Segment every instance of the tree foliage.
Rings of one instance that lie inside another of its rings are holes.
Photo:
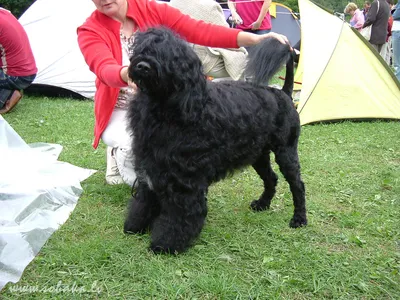
[[[2,7],[10,11],[17,18],[19,18],[34,1],[35,3],[35,0],[1,0],[0,7]]]

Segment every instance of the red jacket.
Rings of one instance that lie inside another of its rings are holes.
[[[28,76],[37,74],[37,69],[34,57],[28,37],[23,27],[15,17],[8,11],[4,9],[0,9],[0,69],[1,67],[6,75],[19,77],[20,76]]]
[[[120,77],[122,58],[122,50],[120,40],[120,23],[95,10],[92,14],[78,30],[78,44],[90,69],[96,76],[95,111],[95,122],[93,147],[97,148],[101,135],[107,126],[118,97],[119,89],[127,84]],[[141,31],[158,25],[162,25],[170,28],[179,34],[188,41],[193,43],[212,47],[229,48],[237,48],[237,36],[240,30],[222,27],[195,20],[181,13],[167,4],[149,0],[128,0],[128,9],[127,16],[133,19],[135,23]]]

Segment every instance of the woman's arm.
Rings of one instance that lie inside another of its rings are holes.
[[[252,29],[255,30],[259,29],[270,7],[272,0],[264,0],[264,2],[259,14],[258,18],[252,25]]]
[[[241,24],[243,22],[240,16],[237,12],[236,10],[236,6],[235,2],[228,0],[228,2],[227,3],[232,15],[233,21],[234,19],[235,24]]]
[[[287,43],[287,38],[281,35],[274,33],[259,35],[227,27],[216,25],[193,19],[190,17],[181,13],[178,9],[173,8],[168,5],[164,5],[163,9],[160,13],[160,17],[163,24],[179,34],[189,42],[204,46],[220,48],[237,48],[243,46],[251,46],[256,44],[266,37],[275,37],[283,43]],[[157,4],[155,1],[151,1],[150,4],[155,5],[163,5],[161,4]]]
[[[259,35],[247,32],[242,31],[238,34],[237,38],[237,42],[239,46],[243,47],[252,46],[259,43],[261,41],[266,38],[274,38],[278,39],[281,43],[286,44],[290,44],[286,36],[272,32],[265,34]]]
[[[110,49],[104,42],[100,35],[94,31],[82,28],[78,28],[78,44],[86,62],[90,70],[95,74],[97,78],[108,86],[117,88],[127,86],[127,75],[124,79],[123,68],[114,57]]]
[[[354,28],[359,29],[361,29],[363,27],[364,23],[364,17],[363,13],[359,10],[358,11],[355,15],[356,17],[355,19],[355,23]]]

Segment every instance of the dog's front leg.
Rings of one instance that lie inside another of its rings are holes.
[[[143,233],[151,224],[154,219],[159,215],[160,211],[160,206],[155,192],[149,189],[148,185],[145,183],[139,183],[136,195],[131,198],[129,206],[128,213],[124,226],[124,233]]]
[[[207,212],[207,207],[205,191],[200,191],[182,192],[175,192],[161,200],[161,212],[159,216],[154,222],[152,229],[152,241],[149,249],[156,253],[161,253],[176,254],[184,251],[189,247],[191,243],[200,233],[203,227]]]

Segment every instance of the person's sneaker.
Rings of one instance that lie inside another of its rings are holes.
[[[15,90],[8,101],[5,103],[3,108],[1,109],[0,110],[0,114],[4,114],[10,112],[18,103],[22,97],[22,93],[20,91],[16,90]]]
[[[123,184],[124,182],[119,172],[116,162],[113,152],[113,148],[111,147],[107,147],[107,159],[106,180],[107,184],[112,185]]]

